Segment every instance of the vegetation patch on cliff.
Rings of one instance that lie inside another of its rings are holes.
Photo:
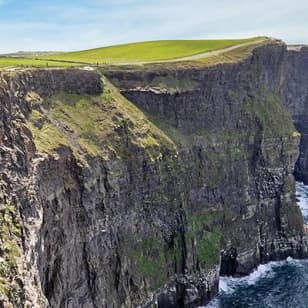
[[[21,233],[21,224],[18,211],[15,205],[9,203],[8,198],[6,194],[5,183],[0,183],[0,237],[1,238],[0,245],[0,304],[3,304],[8,299],[12,303],[17,303],[20,296],[16,293],[19,286],[16,284],[15,279],[17,275],[17,260],[21,255],[20,249]]]
[[[170,280],[170,279],[176,272],[177,267],[181,261],[181,246],[177,237],[174,240],[172,246],[168,246],[166,242],[160,238],[152,237],[145,238],[141,241],[138,241],[131,250],[131,257],[136,268],[136,272],[142,277],[148,281],[150,287],[153,291],[156,289],[161,287]]]
[[[63,145],[66,146],[68,145],[68,140],[62,134],[59,128],[50,121],[44,114],[44,113],[37,110],[32,110],[29,116],[28,127],[31,131],[34,137],[34,142],[36,146],[38,151],[44,153],[49,153]]]
[[[251,95],[244,98],[245,106],[244,104],[243,110],[249,114],[257,118],[267,136],[267,137],[276,136],[288,136],[297,137],[298,134],[290,118],[290,116],[286,108],[283,104],[280,97],[275,93],[269,89],[264,89],[258,93],[260,94],[254,93],[256,94],[251,93]]]
[[[41,152],[49,153],[55,150],[61,146],[70,146],[77,157],[87,155],[96,156],[100,156],[106,159],[115,156],[125,158],[129,152],[128,148],[134,146],[143,148],[153,161],[161,158],[161,146],[176,149],[171,139],[152,123],[147,118],[136,106],[123,97],[113,85],[104,78],[104,92],[98,95],[82,95],[63,93],[59,93],[37,103],[31,103],[33,109],[28,117],[28,127],[32,131],[37,149]]]
[[[196,250],[196,254],[198,259],[198,263],[200,268],[206,268],[210,269],[215,265],[219,263],[219,255],[221,240],[221,228],[223,219],[225,219],[225,215],[229,215],[229,213],[221,210],[216,210],[214,211],[208,211],[197,216],[193,215],[188,219],[188,224],[187,241],[190,242],[193,249]]]

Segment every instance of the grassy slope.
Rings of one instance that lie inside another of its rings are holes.
[[[33,134],[36,146],[39,152],[46,153],[52,152],[62,146],[70,146],[78,158],[82,158],[86,154],[103,157],[107,159],[111,155],[116,154],[120,156],[125,156],[126,147],[123,144],[123,134],[127,135],[131,142],[145,149],[151,159],[158,159],[161,155],[159,151],[161,144],[165,144],[169,147],[173,147],[172,141],[160,130],[151,123],[142,112],[129,101],[124,98],[112,84],[105,80],[105,84],[103,93],[99,95],[79,95],[63,93],[59,93],[47,99],[46,104],[46,109],[39,105],[29,114],[28,121],[28,126]],[[36,105],[36,97],[33,92],[29,97],[33,97],[32,104]]]
[[[76,64],[74,64],[66,62],[60,62],[54,61],[40,60],[28,58],[7,57],[0,57],[0,67],[47,67],[47,63],[49,68],[50,67],[63,67],[76,66]]]
[[[241,46],[232,50],[225,52],[220,53],[219,55],[215,55],[203,58],[198,61],[199,62],[203,64],[222,63],[233,63],[241,60],[249,56],[255,48],[271,43],[273,41],[265,39],[264,41],[256,42],[251,44],[247,46]]]
[[[44,55],[40,56],[36,55],[36,58],[24,57],[0,57],[0,67],[65,67],[78,66],[86,64],[104,64],[105,68],[109,63],[111,66],[125,64],[144,64],[162,61],[162,65],[173,65],[171,61],[170,63],[164,61],[178,60],[177,65],[181,64],[190,66],[198,63],[204,66],[220,63],[235,62],[248,56],[255,47],[271,42],[271,40],[261,37],[254,37],[256,38],[229,40],[182,40],[158,41],[134,43],[87,50],[75,52]],[[197,55],[202,55],[202,58],[194,59],[186,58]],[[233,50],[224,50],[231,46]]]
[[[169,180],[171,175],[175,176],[178,166],[176,144],[138,108],[124,97],[105,77],[103,93],[96,95],[79,95],[64,93],[59,93],[50,97],[42,104],[38,95],[33,92],[28,92],[27,99],[33,108],[27,119],[27,126],[32,132],[37,150],[42,153],[53,153],[63,146],[67,146],[71,148],[76,158],[86,164],[88,155],[115,161],[115,157],[120,160],[130,164],[135,160],[131,158],[144,150],[149,158],[149,162],[157,164],[163,188]],[[128,235],[128,245],[125,250],[137,277],[141,277],[142,281],[146,280],[149,288],[154,290],[164,285],[173,271],[174,263],[181,262],[181,252],[180,248],[182,244],[180,236],[175,237],[174,242],[171,248],[162,238],[155,234],[150,238],[146,238],[137,232],[133,235]],[[208,269],[219,262],[220,234],[216,229],[211,229],[213,222],[212,217],[190,217],[189,235],[198,246],[197,251],[200,266]],[[110,172],[115,178],[123,172],[128,172],[115,164]],[[202,229],[205,224],[207,227],[206,231]]]
[[[144,42],[120,45],[74,52],[64,53],[42,57],[42,59],[49,59],[65,61],[71,61],[89,63],[115,63],[146,61],[155,61],[175,59],[198,54],[206,52],[225,48],[244,43],[252,42],[261,38],[252,38],[248,39],[220,40],[180,40],[158,41]]]

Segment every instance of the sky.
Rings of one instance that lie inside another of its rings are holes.
[[[175,0],[28,0],[0,0],[0,53],[20,51],[65,51],[86,49],[130,42],[165,39],[202,39],[225,38],[240,38],[263,35],[279,38],[291,44],[298,43],[308,44],[308,0]]]

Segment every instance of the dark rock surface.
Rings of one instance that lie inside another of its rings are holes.
[[[301,134],[300,155],[295,168],[295,175],[298,181],[308,184],[308,46],[298,46],[296,47],[290,47],[287,54],[284,68],[283,69],[283,77],[281,80],[281,91],[284,101],[292,116],[295,125],[297,129]]]
[[[302,219],[294,197],[294,180],[292,175],[298,155],[299,135],[292,125],[287,110],[282,106],[284,102],[288,110],[293,109],[286,99],[287,89],[293,81],[292,70],[297,68],[290,62],[290,55],[283,43],[257,48],[249,59],[233,65],[220,65],[206,69],[194,68],[179,70],[126,71],[110,72],[106,74],[121,90],[122,94],[142,108],[158,126],[164,129],[179,145],[179,155],[184,162],[184,168],[189,175],[184,186],[191,190],[188,194],[194,211],[200,214],[204,211],[214,209],[223,213],[218,221],[222,235],[222,245],[220,275],[244,275],[250,273],[259,263],[284,258],[288,256],[299,257],[307,256],[306,240],[302,236]],[[191,83],[182,88],[178,80],[189,80]],[[295,245],[293,235],[297,233],[300,244]],[[302,85],[307,90],[304,79]]]
[[[44,183],[52,174],[46,170],[46,178],[40,178],[39,175],[44,172],[41,168],[48,168],[48,160],[52,162],[54,158],[42,157],[37,155],[32,133],[27,126],[27,118],[33,107],[32,103],[27,99],[27,95],[35,90],[42,95],[49,96],[56,92],[83,93],[101,93],[102,85],[99,74],[78,70],[19,70],[17,71],[1,71],[0,76],[0,186],[1,191],[0,196],[1,213],[0,218],[0,228],[1,232],[0,251],[1,262],[0,301],[1,307],[42,307],[49,306],[40,283],[38,256],[39,252],[41,225],[44,218],[43,211],[44,204],[39,195],[40,183]],[[63,154],[63,159],[67,161],[70,151],[66,149],[58,154]],[[52,179],[57,183],[57,178],[61,175],[60,173]],[[53,139],[52,135],[47,138]]]

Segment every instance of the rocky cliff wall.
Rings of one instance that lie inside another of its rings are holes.
[[[39,252],[40,235],[44,213],[43,205],[39,198],[38,183],[46,181],[38,177],[42,161],[48,161],[50,157],[38,155],[34,142],[34,138],[27,124],[27,119],[34,108],[33,104],[42,102],[41,97],[47,97],[52,95],[56,92],[81,93],[97,93],[102,91],[100,75],[78,70],[27,70],[25,71],[3,71],[0,75],[0,156],[0,185],[1,189],[0,198],[1,209],[0,222],[1,241],[0,246],[0,270],[1,274],[0,287],[0,298],[1,306],[10,307],[43,307],[48,306],[40,281],[38,260]],[[52,131],[44,137],[48,139],[54,138]]]
[[[36,70],[1,74],[0,91],[1,113],[1,239],[2,277],[0,288],[2,303],[30,307],[132,307],[157,305],[161,307],[194,307],[210,300],[217,292],[219,274],[248,274],[258,263],[289,256],[302,257],[307,254],[301,215],[295,201],[293,171],[298,155],[299,136],[283,103],[281,92],[285,67],[286,51],[284,45],[276,44],[257,49],[251,57],[239,63],[208,68],[171,69],[151,68],[127,71],[104,71],[105,79],[96,73],[79,70]]]
[[[282,76],[281,85],[281,91],[285,104],[290,112],[297,130],[301,133],[300,154],[299,158],[296,164],[295,175],[298,180],[308,184],[308,139],[307,135],[308,123],[308,47],[304,46],[291,46],[288,50]]]
[[[220,273],[238,275],[249,273],[260,262],[277,259],[291,255],[300,257],[306,254],[305,242],[301,237],[302,220],[298,208],[295,204],[293,171],[298,155],[299,134],[291,123],[287,108],[282,105],[286,98],[281,92],[282,87],[289,83],[283,79],[289,59],[285,44],[275,44],[256,49],[248,59],[233,65],[220,65],[205,69],[191,68],[179,70],[155,68],[149,70],[113,71],[106,74],[121,90],[121,93],[144,110],[158,127],[162,128],[177,145],[184,174],[190,174],[184,177],[189,212],[197,213],[200,219],[203,213],[207,219],[214,212],[214,225],[219,225],[222,252]],[[299,236],[297,249],[291,237],[293,233]]]

